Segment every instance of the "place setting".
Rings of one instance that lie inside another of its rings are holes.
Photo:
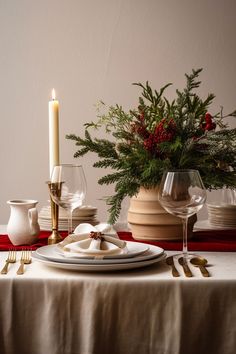
[[[166,255],[163,249],[157,246],[137,242],[123,241],[119,239],[117,233],[111,225],[107,224],[99,224],[95,227],[89,224],[84,223],[79,225],[74,231],[74,233],[67,236],[64,240],[57,244],[44,246],[36,250],[32,255],[34,259],[44,264],[54,267],[63,269],[74,270],[99,272],[100,271],[113,271],[131,269],[144,267],[161,261],[165,259]]]
[[[171,267],[173,277],[179,277],[180,274],[175,266],[174,258],[183,270],[184,274],[188,279],[194,276],[188,264],[198,267],[203,277],[209,277],[209,273],[206,269],[207,260],[200,256],[188,252],[188,219],[199,211],[205,203],[206,197],[206,192],[198,171],[193,170],[175,171],[169,171],[163,175],[160,185],[158,197],[161,204],[167,211],[183,220],[183,248],[181,252],[167,258],[164,248],[152,244],[146,243],[121,240],[112,225],[103,223],[94,226],[88,223],[81,223],[73,231],[72,218],[73,210],[82,206],[86,191],[86,183],[82,168],[83,166],[63,165],[53,167],[52,178],[49,189],[51,198],[51,202],[67,211],[68,221],[68,236],[53,243],[51,242],[46,246],[38,248],[33,254],[34,259],[48,266],[64,269],[82,271],[90,271],[94,272],[105,271],[113,271],[140,268],[157,263],[166,259],[166,264]],[[54,224],[55,229],[58,233],[58,218]]]
[[[188,253],[187,241],[188,237],[187,219],[195,214],[203,205],[207,196],[198,171],[191,170],[167,172],[163,177],[160,185],[158,197],[161,205],[170,213],[184,220],[183,229],[183,251],[167,258],[166,249],[161,243],[139,242],[135,240],[125,240],[121,239],[113,226],[107,223],[98,223],[94,225],[81,219],[79,223],[75,228],[72,221],[74,217],[74,211],[80,211],[82,219],[89,213],[92,218],[97,212],[97,208],[84,205],[87,187],[82,165],[66,164],[52,166],[51,180],[47,182],[51,205],[40,214],[47,217],[51,224],[50,230],[46,245],[39,245],[32,254],[32,259],[44,265],[56,268],[77,271],[95,272],[127,270],[146,267],[166,260],[166,264],[172,268],[172,275],[177,278],[180,274],[175,266],[175,260],[183,269],[185,276],[189,278],[193,276],[188,263],[198,267],[204,277],[210,276],[205,267],[207,261],[201,257],[194,254]],[[33,246],[41,232],[39,227],[36,207],[37,201],[33,200],[12,200],[8,202],[11,208],[11,215],[7,228],[9,237],[15,247]],[[61,233],[59,222],[59,209],[63,211],[64,218],[67,222],[67,236]]]

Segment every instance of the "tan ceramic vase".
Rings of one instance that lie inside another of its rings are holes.
[[[161,206],[158,200],[158,188],[146,189],[141,186],[139,193],[135,196],[131,198],[128,213],[128,220],[134,239],[139,240],[148,240],[152,241],[159,240],[183,240],[183,228],[181,219],[170,214]],[[191,237],[193,226],[197,219],[195,215],[189,219],[188,228],[188,237]]]

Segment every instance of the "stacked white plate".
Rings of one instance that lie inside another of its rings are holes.
[[[73,213],[72,226],[74,230],[80,223],[88,223],[92,225],[96,225],[100,222],[96,219],[97,209],[98,208],[91,206],[83,206],[80,208],[76,208]],[[38,220],[40,227],[41,230],[50,231],[52,227],[51,216],[51,207],[49,206],[45,206],[40,210]],[[59,231],[67,231],[68,227],[68,219],[67,214],[65,210],[61,208],[59,208],[59,217],[58,224]]]
[[[106,256],[100,259],[90,256],[85,257],[77,255],[74,257],[67,257],[66,252],[64,252],[56,245],[52,245],[44,246],[36,250],[33,254],[34,259],[46,265],[63,269],[81,271],[91,271],[95,272],[112,271],[140,268],[162,261],[166,256],[163,249],[159,247],[136,242],[126,242],[126,248],[124,252],[119,254]]]
[[[226,227],[235,227],[236,229],[236,205],[234,204],[224,204],[210,203],[212,204],[207,204],[207,207],[209,219],[209,223],[214,226],[221,227],[225,226]]]
[[[231,226],[219,225],[219,226],[211,224],[208,219],[206,220],[201,220],[197,221],[195,225],[194,226],[194,231],[200,231],[207,230],[205,231],[214,230],[229,230],[236,229],[236,227],[235,226]]]

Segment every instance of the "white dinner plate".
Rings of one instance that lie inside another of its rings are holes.
[[[46,265],[61,269],[77,271],[83,271],[90,272],[88,271],[97,272],[102,272],[106,271],[107,272],[125,270],[140,268],[148,266],[159,262],[165,259],[166,258],[166,254],[164,252],[161,256],[146,260],[141,260],[137,262],[132,262],[109,264],[84,264],[80,263],[74,264],[70,263],[58,262],[52,261],[41,257],[34,252],[32,256],[36,260]]]
[[[124,263],[135,262],[143,260],[147,260],[153,258],[161,256],[164,252],[162,248],[152,245],[148,245],[136,242],[127,242],[128,254],[124,254],[116,255],[116,258],[107,256],[102,259],[96,259],[92,257],[87,256],[82,258],[76,257],[67,258],[62,255],[64,254],[59,253],[57,245],[52,245],[44,246],[39,248],[34,252],[38,255],[43,258],[51,261],[63,263],[78,264],[105,264]]]

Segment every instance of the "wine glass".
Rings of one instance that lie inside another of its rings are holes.
[[[206,191],[198,171],[189,169],[190,170],[178,170],[168,171],[164,173],[160,185],[158,198],[160,203],[166,211],[173,215],[181,218],[183,223],[183,247],[182,254],[177,255],[178,257],[182,257],[186,260],[188,257],[187,234],[188,230],[187,226],[188,224],[188,218],[196,213],[201,209],[204,204],[206,200]]]
[[[86,193],[86,181],[82,166],[81,165],[67,164],[61,164],[53,168],[51,179],[51,184],[55,183],[60,188],[51,188],[50,193],[53,200],[56,204],[63,208],[67,211],[68,219],[68,235],[72,233],[72,218],[73,210],[79,207],[81,207]]]

